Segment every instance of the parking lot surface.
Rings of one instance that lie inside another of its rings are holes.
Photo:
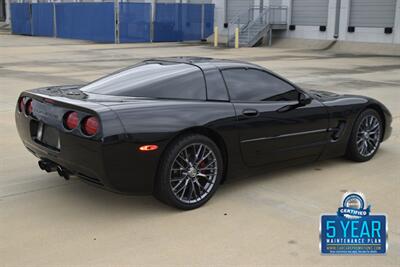
[[[264,48],[218,49],[203,45],[166,43],[160,44],[92,44],[84,42],[49,38],[38,38],[0,34],[0,257],[0,266],[92,265],[97,266],[136,265],[203,266],[218,265],[222,266],[235,265],[334,266],[400,266],[400,256],[400,56],[381,56],[322,50]],[[149,196],[125,196],[101,190],[74,179],[66,182],[55,173],[47,174],[38,168],[36,159],[23,146],[17,134],[14,121],[14,111],[19,92],[41,86],[83,83],[150,57],[186,55],[246,60],[267,67],[306,88],[321,89],[342,93],[361,94],[377,98],[390,109],[394,117],[392,137],[384,143],[374,159],[365,163],[354,163],[341,158],[273,171],[261,175],[230,181],[222,186],[209,203],[200,209],[184,212],[165,206]],[[373,212],[388,214],[389,224],[389,250],[386,256],[377,257],[365,256],[321,256],[319,252],[319,220],[321,213],[336,213],[343,193],[350,190],[364,192]]]

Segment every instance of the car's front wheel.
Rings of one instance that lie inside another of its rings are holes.
[[[352,160],[360,162],[368,161],[374,156],[378,149],[382,139],[383,129],[383,125],[382,120],[378,112],[372,109],[367,109],[361,113],[355,123],[349,142],[347,153],[347,157]]]
[[[217,189],[220,183],[223,171],[223,161],[221,153],[218,147],[212,140],[205,136],[197,134],[190,134],[182,137],[175,141],[167,150],[161,161],[157,179],[156,180],[154,195],[163,202],[181,209],[187,210],[197,208],[201,206],[208,201]]]

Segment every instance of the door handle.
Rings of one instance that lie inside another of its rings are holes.
[[[247,117],[255,117],[259,115],[259,112],[257,110],[253,109],[246,109],[242,111],[242,114]]]

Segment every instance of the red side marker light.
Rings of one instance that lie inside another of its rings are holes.
[[[156,145],[142,145],[144,146],[140,146],[139,149],[139,150],[144,152],[157,150],[158,148],[158,146]]]
[[[32,99],[29,99],[26,104],[26,108],[25,112],[27,115],[31,115],[33,110],[32,101]]]
[[[22,97],[20,97],[18,101],[18,108],[19,112],[23,112],[24,110],[24,98]]]

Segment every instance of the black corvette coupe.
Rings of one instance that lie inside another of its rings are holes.
[[[41,88],[23,92],[18,99],[15,115],[18,132],[26,148],[38,158],[40,168],[49,172],[56,171],[65,178],[74,175],[100,187],[123,193],[152,193],[161,201],[182,209],[191,209],[199,207],[209,200],[221,183],[228,177],[239,176],[252,170],[292,163],[301,163],[345,155],[350,159],[360,162],[370,160],[377,151],[381,142],[391,135],[391,115],[387,108],[376,100],[367,97],[351,95],[341,95],[320,91],[306,91],[272,72],[256,65],[243,62],[205,58],[180,57],[172,58],[150,59],[85,85]]]

